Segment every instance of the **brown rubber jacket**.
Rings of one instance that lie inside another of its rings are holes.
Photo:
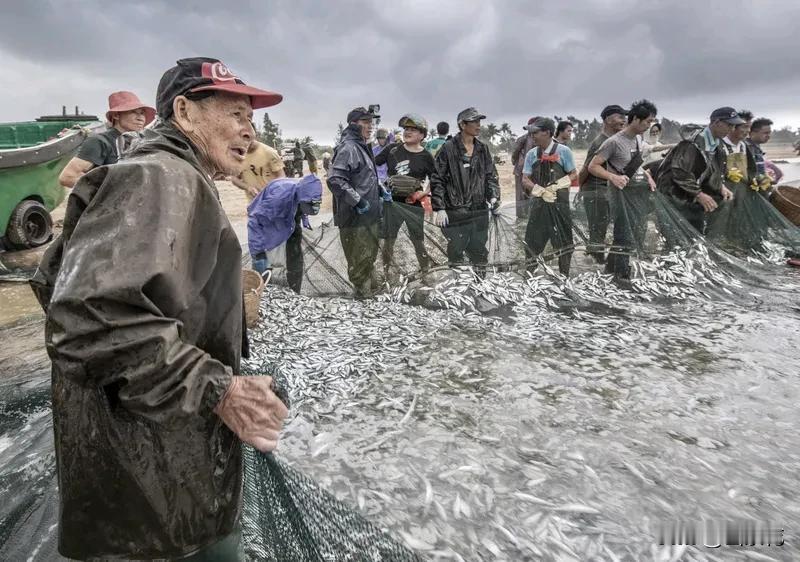
[[[239,520],[243,462],[240,442],[212,411],[239,369],[243,340],[240,244],[219,202],[215,185],[200,167],[192,144],[173,127],[163,124],[145,132],[142,140],[117,164],[95,168],[81,178],[69,198],[63,234],[47,251],[32,285],[46,312],[46,347],[52,362],[52,402],[60,502],[59,552],[71,558],[177,558],[192,553],[230,534]]]
[[[702,133],[697,135],[693,141],[684,140],[671,150],[662,162],[658,170],[657,184],[660,191],[679,200],[688,201],[693,201],[701,191],[715,197],[720,197],[723,184],[726,157],[722,143],[713,151],[708,150]]]

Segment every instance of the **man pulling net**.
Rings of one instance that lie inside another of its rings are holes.
[[[639,253],[642,249],[647,226],[647,216],[651,211],[651,191],[655,190],[655,184],[649,172],[642,168],[643,160],[641,135],[650,128],[657,115],[657,109],[653,103],[647,100],[642,100],[632,104],[631,108],[627,115],[627,126],[621,131],[605,141],[589,165],[589,172],[595,176],[608,181],[611,199],[611,206],[614,218],[613,245],[606,263],[606,273],[612,273],[617,279],[630,280],[630,253]]]
[[[569,276],[570,264],[574,247],[572,231],[572,220],[569,202],[569,189],[571,185],[577,185],[578,176],[572,151],[565,145],[554,141],[555,122],[548,118],[538,118],[529,127],[536,146],[526,154],[523,170],[523,186],[526,192],[532,199],[525,237],[526,249],[529,261],[529,272],[536,269],[536,260],[550,241],[554,251],[558,253],[559,270],[563,276]]]

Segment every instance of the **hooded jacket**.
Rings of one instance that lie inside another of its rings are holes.
[[[241,443],[213,411],[239,369],[243,338],[240,244],[220,204],[214,183],[200,167],[193,145],[171,125],[162,124],[144,133],[143,138],[118,164],[93,169],[81,178],[70,196],[61,237],[47,251],[32,284],[46,312],[45,341],[52,364],[52,402],[60,503],[59,552],[69,558],[170,558],[186,556],[232,533],[240,513],[242,477]]]
[[[378,177],[371,149],[362,138],[360,128],[357,124],[350,124],[343,132],[341,142],[335,149],[327,182],[329,188],[333,195],[334,224],[341,228],[373,225],[380,219],[381,211]],[[359,216],[354,208],[362,198],[366,198],[371,208],[365,213]]]
[[[659,166],[657,184],[661,192],[683,201],[693,201],[699,193],[703,192],[716,197],[721,195],[725,165],[725,151],[722,140],[716,148],[712,149],[707,145],[704,134],[696,134],[693,140],[684,140],[671,150]]]
[[[320,201],[322,190],[320,179],[313,175],[308,175],[299,180],[292,178],[280,178],[272,181],[248,206],[248,243],[250,254],[254,255],[274,249],[287,241],[297,227],[296,216],[300,202]]]
[[[474,140],[473,154],[469,162],[469,166],[465,167],[466,151],[460,133],[445,143],[439,151],[436,158],[436,170],[431,179],[431,203],[434,211],[445,210],[449,212],[487,210],[487,203],[491,198],[501,199],[497,173],[488,147],[478,139]]]

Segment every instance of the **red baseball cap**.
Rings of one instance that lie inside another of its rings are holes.
[[[178,60],[176,66],[166,71],[162,77],[158,87],[156,108],[159,116],[167,120],[172,114],[172,103],[177,96],[195,92],[210,91],[220,91],[249,96],[253,110],[272,106],[281,102],[284,97],[280,94],[247,85],[224,64],[217,59],[202,57],[196,57]]]

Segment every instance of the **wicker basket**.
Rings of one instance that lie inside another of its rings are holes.
[[[771,199],[775,207],[790,221],[796,226],[800,226],[800,188],[788,186],[778,186],[775,191]]]
[[[244,299],[244,303],[246,324],[248,328],[252,328],[257,324],[259,317],[259,306],[264,287],[264,282],[260,274],[253,270],[245,269],[242,272],[242,284]]]

